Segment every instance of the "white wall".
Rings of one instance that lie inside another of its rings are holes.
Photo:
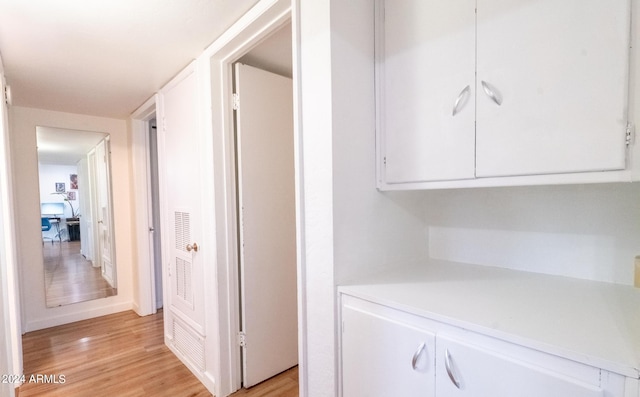
[[[16,215],[20,222],[17,228],[19,267],[22,271],[21,282],[24,332],[94,317],[130,309],[132,305],[132,289],[133,245],[132,231],[130,150],[126,120],[113,119],[19,107],[11,107],[11,138],[14,172],[14,179],[21,182],[15,185]],[[36,146],[36,126],[42,126],[109,133],[111,137],[114,217],[116,242],[116,257],[118,269],[118,295],[113,297],[54,308],[46,308],[43,280],[41,233],[38,220],[39,211],[38,172]]]
[[[499,267],[630,285],[633,283],[634,257],[640,254],[640,184],[636,183],[467,189],[424,192],[424,209],[429,251],[432,258]]]
[[[39,181],[40,203],[55,202],[60,202],[64,203],[64,214],[61,218],[71,217],[72,213],[68,203],[64,201],[64,196],[51,193],[55,191],[55,183],[60,182],[65,182],[66,192],[72,191],[76,192],[76,200],[71,202],[77,214],[81,200],[78,190],[71,190],[69,185],[69,174],[78,174],[77,166],[65,165],[39,164],[38,168],[39,172]],[[42,232],[45,237],[55,238],[56,229],[52,228],[49,232]],[[65,226],[64,219],[61,219],[60,227],[62,230]]]

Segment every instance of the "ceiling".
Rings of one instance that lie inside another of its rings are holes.
[[[0,53],[4,66],[7,83],[11,88],[13,105],[82,114],[124,119],[165,84],[255,4],[257,0],[0,0]]]
[[[81,131],[38,126],[36,129],[38,160],[39,164],[75,165],[82,159],[101,141],[109,134],[89,131]]]

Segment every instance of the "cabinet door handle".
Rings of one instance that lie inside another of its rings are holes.
[[[445,351],[445,367],[448,375],[453,384],[457,387],[456,388],[460,389],[460,384],[458,380],[456,378],[453,372],[451,358],[448,348]]]
[[[484,91],[487,96],[491,99],[499,106],[501,105],[502,101],[502,100],[492,87],[486,82],[481,80],[481,84]]]
[[[426,344],[422,342],[414,354],[412,360],[411,365],[412,363],[412,368],[415,370],[417,370],[417,362],[419,357],[422,353],[426,346]]]
[[[452,116],[454,116],[458,113],[459,109],[459,107],[468,93],[469,93],[470,87],[468,84],[460,93],[456,99],[454,103],[453,111],[452,112]]]

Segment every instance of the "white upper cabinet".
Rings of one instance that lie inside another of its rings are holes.
[[[474,178],[475,123],[475,9],[468,0],[404,0],[385,2],[384,15],[384,55],[379,71],[384,75],[381,96],[384,117],[380,120],[384,134],[386,153],[386,179],[390,182],[406,182]]]
[[[619,175],[603,180],[601,171],[625,170],[627,166],[627,137],[630,25],[630,0],[527,0],[436,1],[432,0],[378,0],[377,23],[377,69],[379,186],[383,189],[587,182],[625,180]],[[582,174],[572,180],[565,176]]]
[[[625,165],[627,110],[627,86],[630,21],[628,0],[605,1],[601,0],[537,0],[533,1],[511,0],[477,0],[477,134],[476,177],[562,173],[624,169]],[[483,89],[483,81],[502,104],[497,105]]]

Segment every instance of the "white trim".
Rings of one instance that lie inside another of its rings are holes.
[[[21,329],[19,273],[17,269],[16,226],[14,206],[12,175],[9,138],[9,124],[7,106],[4,100],[0,103],[0,218],[2,222],[0,233],[0,300],[2,319],[2,326],[5,331],[3,340],[0,341],[3,345],[2,351],[6,352],[6,356],[1,358],[7,366],[8,374],[20,375],[23,371]],[[0,90],[3,94],[6,84],[2,61],[0,58]],[[15,395],[15,386],[9,385],[9,396]]]
[[[137,294],[133,300],[133,308],[139,316],[143,316],[156,313],[155,269],[152,263],[150,250],[151,242],[149,236],[149,177],[149,160],[148,156],[149,146],[147,129],[149,120],[155,117],[157,110],[156,104],[158,96],[153,96],[130,115],[132,132],[131,139],[131,154],[133,182],[134,206],[136,226],[134,231],[137,243],[137,268],[138,277]]]
[[[292,27],[293,91],[294,99],[293,103],[294,125],[294,148],[296,211],[297,281],[298,287],[298,316],[299,388],[299,397],[305,397],[309,394],[307,382],[308,376],[307,341],[307,317],[306,270],[305,263],[306,253],[304,212],[305,214],[304,178],[302,104],[302,93],[300,81],[300,55],[301,51],[300,32],[300,0],[293,0],[291,13]]]
[[[26,330],[29,332],[81,321],[118,313],[125,311],[131,310],[132,306],[131,302],[121,302],[99,307],[94,309],[82,310],[77,312],[59,315],[52,317],[39,319],[35,321],[29,321],[26,325]]]
[[[241,370],[240,351],[236,342],[236,335],[239,330],[239,300],[236,220],[235,153],[233,134],[232,87],[232,63],[248,52],[262,40],[282,26],[291,19],[291,0],[262,0],[207,49],[203,55],[204,60],[210,62],[211,72],[211,114],[214,157],[215,215],[217,255],[218,316],[219,360],[216,395],[225,396],[239,389],[241,384]],[[296,62],[294,66],[294,76],[298,75]]]

